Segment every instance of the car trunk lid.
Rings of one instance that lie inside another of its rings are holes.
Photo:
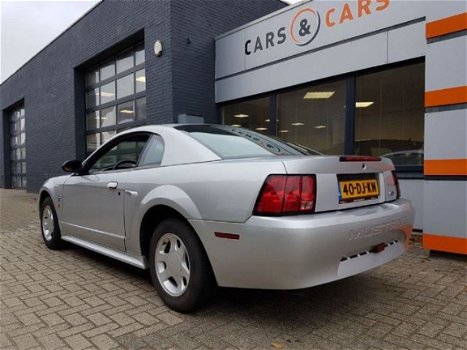
[[[351,156],[308,156],[298,157],[280,157],[288,175],[301,175],[314,174],[316,178],[316,197],[315,212],[321,212],[348,209],[381,203],[397,199],[397,188],[392,172],[394,168],[390,160],[383,158]]]

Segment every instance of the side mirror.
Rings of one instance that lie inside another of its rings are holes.
[[[82,169],[82,162],[79,160],[68,160],[70,161],[66,161],[62,166],[62,169],[66,172],[77,172]]]

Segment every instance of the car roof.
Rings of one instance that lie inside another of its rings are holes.
[[[129,129],[121,132],[116,135],[121,135],[136,132],[149,132],[156,133],[160,131],[160,130],[175,129],[175,127],[179,126],[190,125],[209,125],[207,124],[202,124],[199,123],[195,124],[165,124],[149,125],[145,125]]]
[[[161,165],[174,165],[221,160],[219,156],[186,133],[175,128],[176,126],[187,125],[209,125],[207,124],[163,124],[161,125],[146,125],[126,130],[119,133],[110,138],[106,143],[110,143],[114,140],[128,134],[144,132],[160,135],[164,141],[164,156]],[[93,155],[91,154],[89,158]]]

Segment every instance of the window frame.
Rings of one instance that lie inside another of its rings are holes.
[[[100,146],[104,143],[101,136],[102,132],[115,131],[117,134],[123,130],[130,128],[148,124],[147,115],[143,118],[136,115],[136,100],[147,97],[146,91],[147,86],[145,81],[145,91],[136,92],[137,83],[136,80],[136,72],[143,70],[146,77],[146,59],[142,62],[136,65],[136,52],[142,48],[145,50],[144,41],[139,41],[117,52],[116,54],[106,57],[83,72],[84,80],[86,82],[86,77],[89,72],[93,72],[97,69],[99,77],[99,81],[89,85],[84,85],[84,96],[97,88],[100,93],[100,88],[110,83],[114,83],[115,98],[111,101],[101,104],[99,93],[97,104],[91,107],[84,106],[85,122],[85,152],[89,155],[95,151],[88,149],[86,140],[88,135],[95,134],[99,137]],[[121,98],[117,98],[117,80],[128,75],[133,75],[133,94]],[[134,119],[124,123],[118,124],[118,106],[128,102],[133,102],[134,108]],[[117,73],[117,61],[120,56],[131,50],[133,54],[133,66],[121,72]],[[100,110],[115,107],[115,124],[102,127],[101,116]],[[103,80],[100,79],[101,75],[100,70],[102,66],[113,61],[114,67],[114,75]],[[96,123],[96,127],[90,128],[88,125],[87,116],[98,111],[99,119],[99,123]]]
[[[13,107],[7,112],[8,116],[7,119],[8,131],[7,135],[9,135],[8,142],[8,154],[10,173],[9,175],[10,187],[17,189],[27,189],[27,169],[28,171],[27,158],[26,133],[27,129],[25,104],[22,102]],[[12,124],[19,124],[19,129],[14,132],[12,130]],[[13,178],[20,179],[20,186],[17,181],[13,181]],[[15,171],[19,163],[20,172]],[[22,120],[24,124],[24,129],[21,128],[21,124]],[[16,139],[14,145],[12,143],[12,138]],[[18,150],[20,154],[19,159],[17,155]],[[12,157],[12,152],[16,153],[14,157]],[[16,143],[18,136],[20,141]],[[23,163],[25,168],[23,172]]]

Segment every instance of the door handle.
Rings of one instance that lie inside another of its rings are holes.
[[[107,183],[107,188],[110,189],[116,189],[118,185],[119,184],[115,181],[112,181]]]
[[[137,196],[138,194],[139,193],[135,191],[125,190],[125,193],[131,196]]]

